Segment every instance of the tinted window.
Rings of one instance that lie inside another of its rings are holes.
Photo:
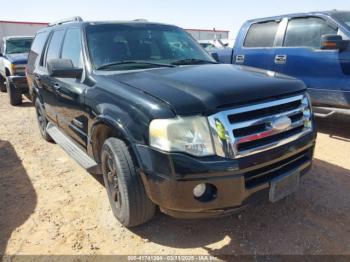
[[[253,24],[251,26],[246,37],[244,45],[246,47],[273,47],[274,42],[277,31],[278,30],[279,22],[274,21],[270,21],[268,22]]]
[[[36,54],[39,55],[42,51],[46,41],[48,34],[48,32],[41,32],[43,33],[39,33],[36,35],[31,48],[31,52]]]
[[[6,49],[5,53],[7,54],[26,53],[30,50],[33,39],[32,38],[28,39],[15,39],[7,40],[6,43]]]
[[[28,59],[28,67],[33,67],[36,63],[38,58],[40,57],[44,47],[46,40],[47,40],[48,32],[43,32],[37,34],[32,44]],[[31,69],[28,70],[31,71]]]
[[[80,29],[76,28],[77,29],[71,29],[67,30],[64,40],[63,46],[62,49],[62,53],[61,57],[64,59],[70,59],[75,67],[79,68],[82,66],[81,59],[81,44],[80,39],[81,41],[80,34]]]
[[[50,41],[50,42],[47,53],[46,60],[47,61],[51,60],[49,59],[54,59],[59,58],[60,53],[60,49],[62,41],[64,34],[64,30],[60,30],[54,32]]]
[[[160,25],[154,24],[129,24],[109,24],[91,25],[86,28],[86,32],[90,56],[96,69],[102,65],[124,61],[142,61],[149,64],[139,63],[117,65],[109,69],[122,70],[136,69],[156,66],[149,63],[155,63],[169,64],[176,61],[184,59],[197,59],[209,61],[214,61],[188,33],[183,30],[173,26]]]
[[[289,47],[309,47],[319,49],[321,46],[321,36],[325,34],[337,34],[338,29],[331,27],[324,19],[313,17],[308,18],[296,18],[291,20],[288,25],[284,42],[284,46]]]

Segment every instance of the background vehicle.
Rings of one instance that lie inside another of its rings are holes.
[[[313,105],[318,115],[324,117],[337,112],[350,114],[350,47],[349,43],[350,35],[350,12],[335,11],[317,12],[285,15],[274,17],[250,20],[243,25],[236,40],[234,53],[230,55],[233,63],[261,68],[293,76],[304,81],[311,96]],[[220,61],[228,63],[228,53],[220,56]]]
[[[200,40],[198,41],[201,46],[208,51],[211,51],[217,49],[222,49],[226,48],[225,44],[220,40]]]
[[[274,203],[297,190],[301,176],[305,174],[311,166],[316,135],[309,100],[302,81],[247,67],[217,64],[199,44],[183,30],[175,26],[140,21],[120,22],[84,22],[78,17],[73,20],[61,21],[53,24],[37,33],[29,55],[27,71],[28,81],[36,109],[40,131],[44,139],[57,142],[79,163],[90,172],[103,175],[106,188],[113,213],[124,226],[140,225],[153,217],[157,205],[164,212],[176,217],[196,217],[225,215],[236,210],[260,196],[268,197]]]
[[[210,54],[214,57],[217,62],[223,63],[230,64],[232,60],[233,48],[230,41],[228,40],[218,39],[220,40],[200,40],[198,41],[203,48]]]
[[[28,22],[6,21],[0,21],[0,54],[1,52],[0,61],[0,91],[5,92],[9,90],[10,103],[13,105],[21,104],[22,100],[22,94],[28,93],[28,89],[27,82],[24,76],[24,68],[27,61],[27,55],[30,48],[31,41],[35,33],[40,29],[47,26],[47,23]],[[6,52],[6,42],[11,40],[10,45],[11,50]]]
[[[0,60],[0,91],[4,92],[8,92],[10,99],[10,103],[13,105],[18,105],[22,103],[22,94],[28,94],[28,87],[25,75],[25,67],[27,63],[28,53],[30,49],[33,37],[25,36],[12,36],[3,38],[1,43]]]

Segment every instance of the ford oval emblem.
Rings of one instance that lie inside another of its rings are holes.
[[[282,131],[286,130],[291,127],[292,122],[290,118],[286,116],[282,117],[280,117],[275,119],[271,122],[271,126],[274,131]]]

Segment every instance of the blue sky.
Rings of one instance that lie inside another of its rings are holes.
[[[0,20],[31,21],[50,22],[64,18],[78,15],[82,17],[86,20],[130,20],[138,18],[144,18],[152,21],[173,24],[186,28],[221,29],[230,30],[234,35],[246,19],[289,13],[309,11],[326,10],[336,9],[349,10],[350,8],[349,0],[266,0],[262,1],[254,0],[242,0],[238,1],[222,0],[219,1],[209,0],[111,0],[27,0],[18,0],[14,1],[2,1],[0,15]]]

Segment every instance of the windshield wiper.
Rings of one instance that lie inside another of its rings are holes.
[[[212,61],[208,60],[196,59],[189,58],[191,59],[183,59],[175,61],[170,64],[175,65],[188,65],[205,64],[217,64],[217,62]]]
[[[159,67],[174,67],[174,65],[170,64],[157,63],[145,61],[120,61],[118,62],[108,63],[100,66],[95,69],[100,70],[101,70],[109,68],[114,66],[130,64],[138,64],[151,65]]]

